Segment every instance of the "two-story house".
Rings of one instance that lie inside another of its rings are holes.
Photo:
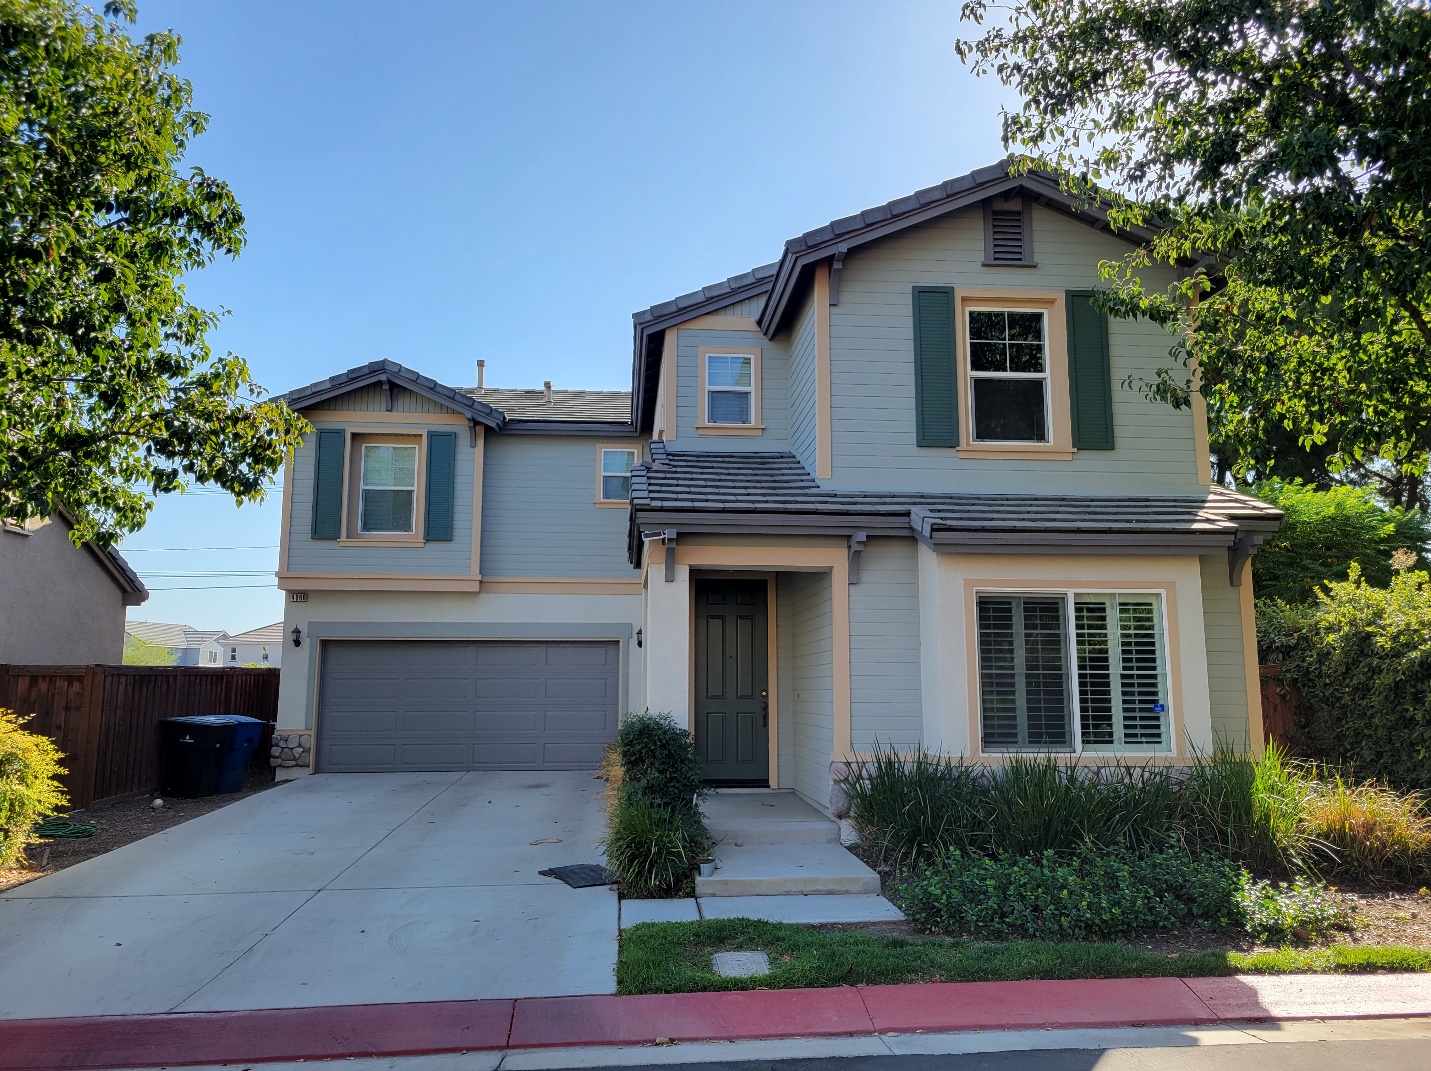
[[[453,389],[388,361],[363,366],[286,396],[315,425],[286,478],[280,584],[290,594],[285,629],[302,635],[282,664],[281,729],[311,737],[318,771],[594,766],[624,710],[666,711],[693,728],[711,782],[791,788],[825,811],[842,764],[880,744],[940,750],[992,762],[1016,751],[1058,752],[1092,764],[1122,756],[1176,763],[1220,740],[1243,750],[1261,747],[1249,554],[1281,521],[1276,509],[1211,484],[1205,412],[1151,402],[1137,387],[1168,360],[1170,338],[1154,324],[1106,319],[1090,303],[1100,261],[1120,257],[1140,235],[1116,233],[1101,212],[1070,200],[1047,176],[1011,176],[1001,163],[789,240],[778,262],[635,314],[632,393]],[[1172,283],[1174,267],[1150,271],[1151,284]]]

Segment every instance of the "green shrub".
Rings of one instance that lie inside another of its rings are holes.
[[[1408,550],[1420,557],[1431,535],[1424,514],[1380,506],[1371,488],[1338,486],[1322,491],[1298,481],[1266,480],[1252,487],[1253,494],[1281,508],[1286,514],[1285,526],[1262,545],[1252,562],[1256,590],[1264,596],[1293,603],[1314,601],[1325,582],[1346,580],[1353,565],[1376,587],[1386,586],[1392,579],[1391,555],[1398,550]]]
[[[649,799],[622,799],[615,809],[604,845],[609,867],[616,873],[623,897],[631,898],[654,898],[689,895],[693,868],[696,862],[711,846],[709,837],[694,808],[670,808]]]
[[[668,715],[646,713],[625,717],[618,731],[616,742],[622,768],[621,796],[625,799],[646,799],[670,808],[692,808],[702,792],[702,765],[691,734]]]
[[[1267,630],[1262,645],[1263,660],[1280,664],[1282,682],[1300,691],[1298,725],[1308,757],[1344,768],[1357,778],[1381,781],[1400,789],[1431,790],[1431,577],[1420,571],[1400,572],[1384,590],[1367,583],[1354,568],[1348,581],[1328,585],[1314,611],[1299,614],[1265,602],[1259,609],[1259,626]]]
[[[1253,880],[1244,871],[1235,896],[1238,913],[1245,928],[1259,939],[1281,941],[1290,938],[1305,940],[1334,929],[1348,929],[1353,914],[1340,896],[1323,882],[1298,879],[1290,884]]]
[[[1237,917],[1238,872],[1229,862],[1198,859],[1176,845],[1143,855],[1119,849],[1087,848],[1064,854],[1049,851],[1033,856],[979,856],[953,851],[942,863],[902,884],[895,896],[914,925],[935,932],[1004,938],[1081,939],[1126,937],[1194,922],[1206,925],[1226,925]]]
[[[935,861],[954,847],[973,852],[984,849],[986,838],[984,772],[962,760],[920,751],[906,757],[876,741],[871,756],[852,764],[843,782],[850,797],[850,817],[862,841],[883,865],[902,868]]]
[[[25,845],[33,842],[32,828],[39,821],[62,810],[68,801],[66,795],[57,779],[67,772],[61,765],[62,754],[49,739],[21,728],[24,720],[7,711],[0,710],[0,867],[23,865]]]
[[[1328,863],[1320,870],[1326,878],[1341,875],[1354,879],[1378,882],[1423,882],[1431,879],[1431,818],[1421,797],[1402,793],[1372,782],[1355,783],[1334,772],[1322,772],[1304,797],[1302,822],[1308,834],[1327,848]]]

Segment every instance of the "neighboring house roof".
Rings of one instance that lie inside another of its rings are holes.
[[[346,371],[279,396],[290,408],[298,410],[369,385],[400,386],[447,406],[477,422],[498,430],[507,422],[505,415],[484,402],[418,373],[390,360],[378,360]]]
[[[229,635],[224,642],[230,644],[282,644],[284,637],[284,623],[281,621],[236,635]]]
[[[460,393],[483,402],[501,411],[511,421],[560,421],[629,423],[631,416],[631,394],[627,391],[553,390],[549,401],[545,389],[459,388]]]
[[[728,532],[750,530],[852,534],[862,531],[908,534],[909,529],[928,545],[941,549],[1021,551],[1071,550],[1080,546],[1232,548],[1243,535],[1273,532],[1282,524],[1282,511],[1252,498],[1217,486],[1204,495],[1158,496],[1074,496],[838,491],[822,488],[793,454],[770,452],[674,452],[658,441],[651,445],[652,461],[632,469],[630,553],[637,562],[642,531],[668,528],[694,532]]]
[[[172,623],[141,621],[127,621],[125,628],[126,634],[158,646],[181,649],[200,648],[212,641],[228,637],[223,630],[198,630],[189,625]]]

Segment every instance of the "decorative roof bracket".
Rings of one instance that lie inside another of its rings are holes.
[[[839,295],[841,275],[845,258],[849,250],[847,244],[840,244],[836,249],[830,265],[828,295],[829,295],[828,303],[832,306],[838,305],[840,299]]]
[[[385,411],[391,412],[393,409],[392,384],[390,379],[385,376],[380,381],[383,389],[385,406]]]
[[[859,583],[859,570],[861,555],[867,539],[867,534],[863,531],[857,531],[848,538],[848,584],[854,585]]]
[[[665,568],[664,579],[666,583],[673,583],[676,578],[676,554],[677,530],[673,528],[667,528],[663,540],[665,551]]]
[[[1228,550],[1229,564],[1229,584],[1234,587],[1240,587],[1245,565],[1265,539],[1267,535],[1256,533],[1247,533],[1239,536]]]

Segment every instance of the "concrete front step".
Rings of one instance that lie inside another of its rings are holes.
[[[711,792],[701,804],[707,827],[716,841],[721,845],[834,844],[839,842],[839,824],[821,814],[791,791],[751,790],[717,790]]]
[[[713,876],[696,878],[697,897],[835,894],[878,894],[881,880],[870,868],[838,844],[797,844],[717,846],[714,854],[719,866]]]

